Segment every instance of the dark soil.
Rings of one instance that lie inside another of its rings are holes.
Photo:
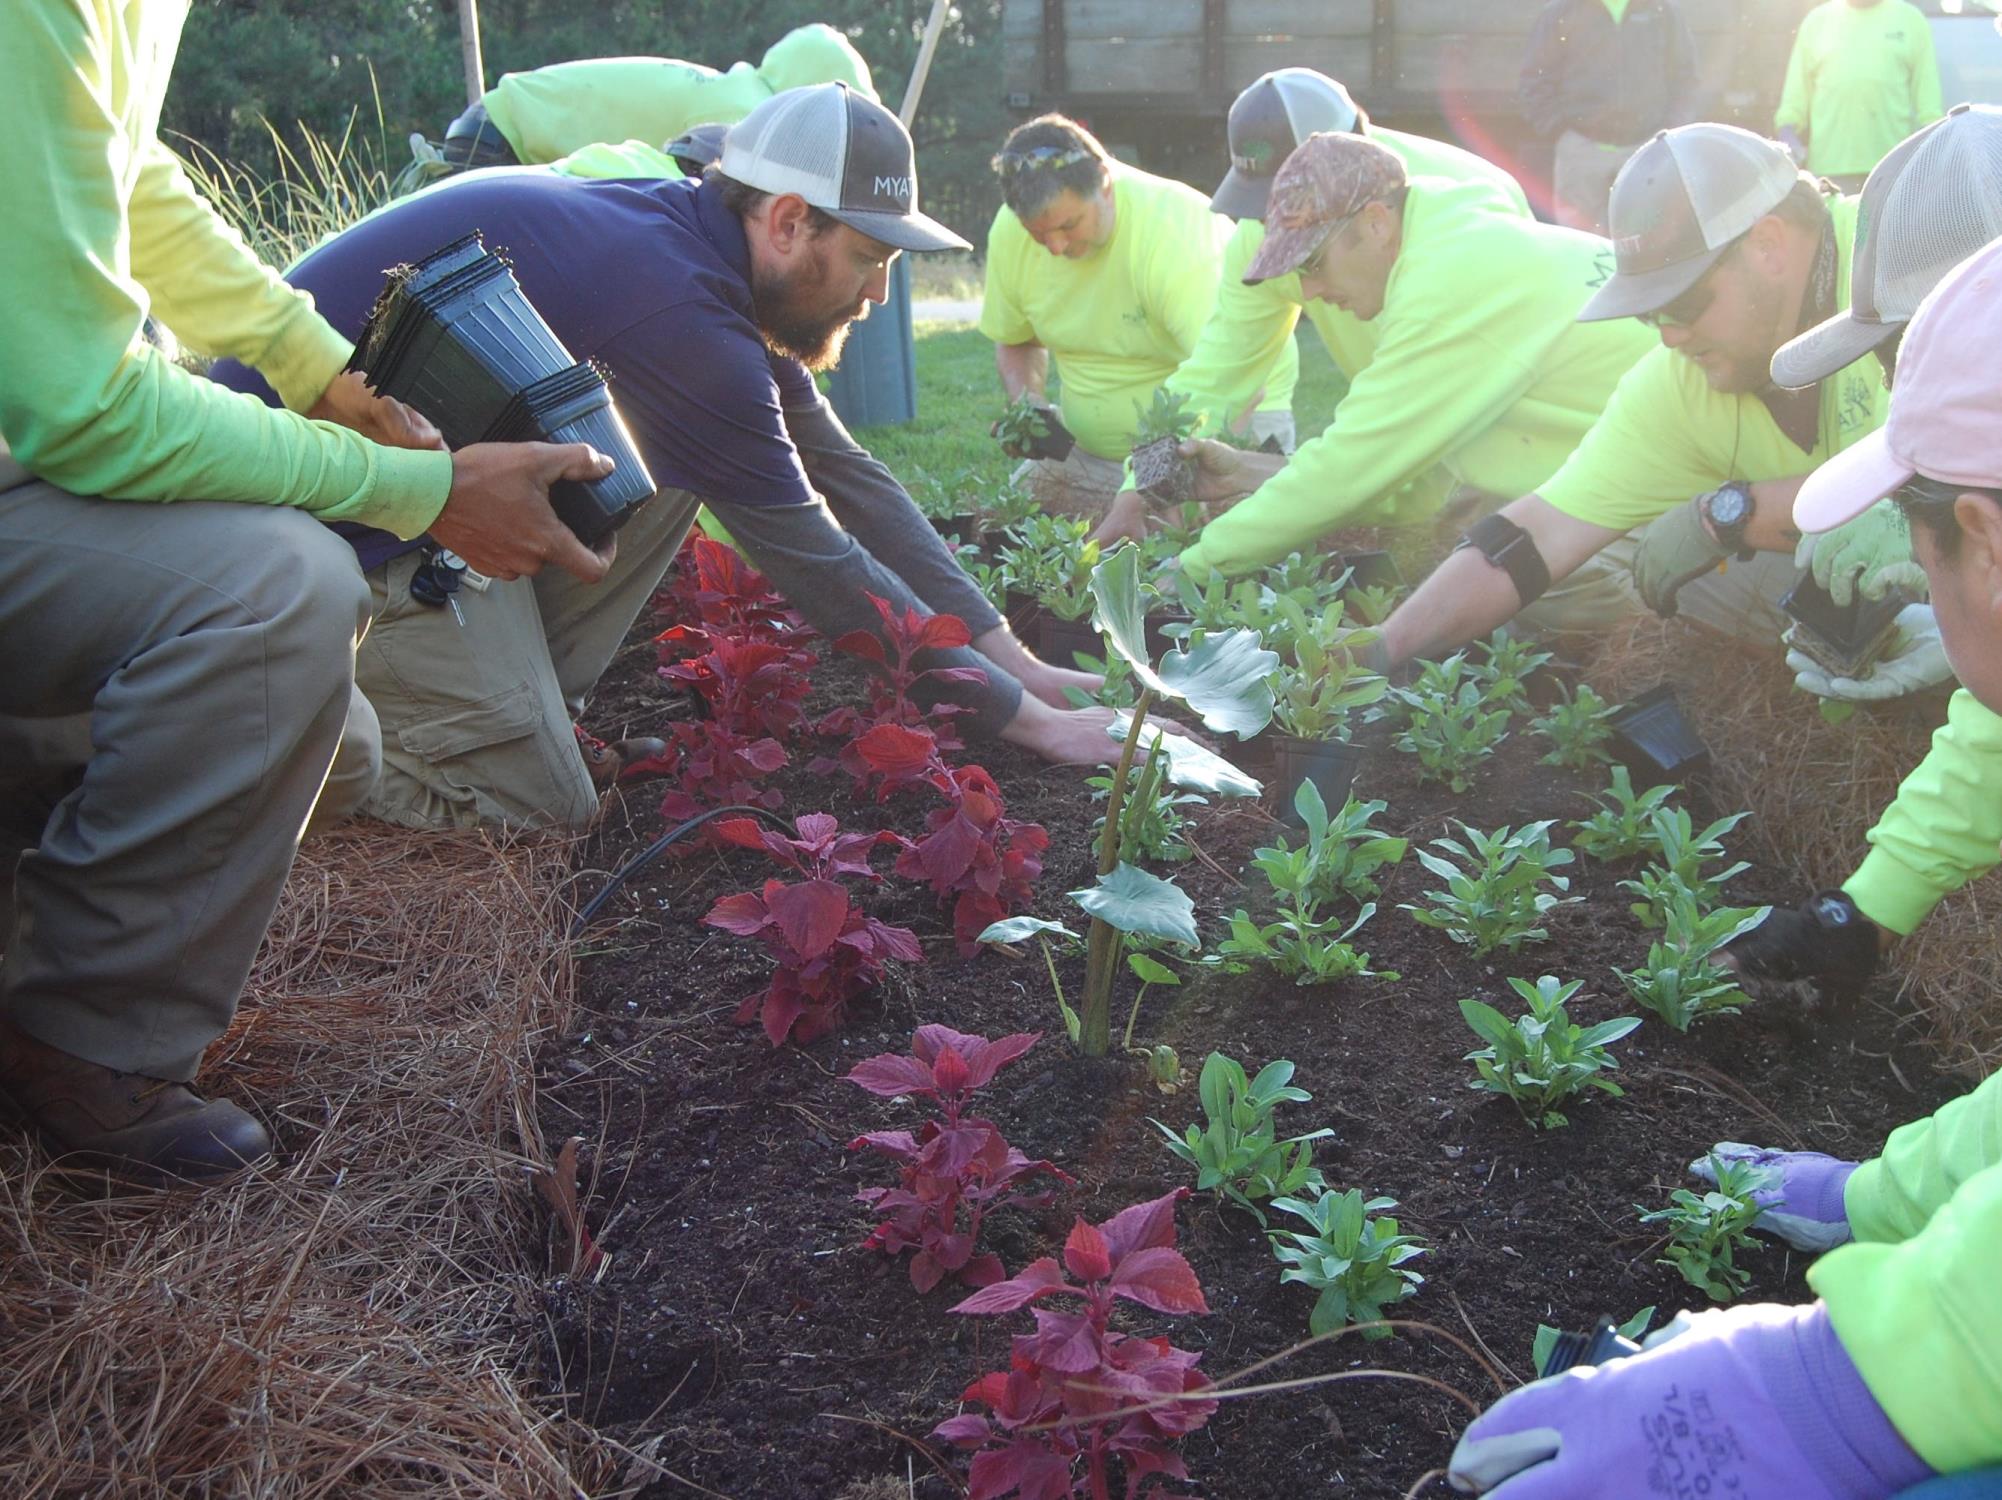
[[[1480,1346],[1515,1379],[1528,1375],[1534,1327],[1706,1305],[1701,1294],[1655,1261],[1660,1243],[1634,1209],[1663,1205],[1691,1157],[1723,1138],[1869,1155],[1893,1126],[1930,1110],[1955,1090],[1900,1044],[1887,992],[1839,1013],[1777,998],[1679,1036],[1652,1019],[1616,1049],[1627,1097],[1578,1104],[1569,1129],[1531,1130],[1508,1102],[1471,1091],[1459,997],[1475,994],[1519,1013],[1503,977],[1552,973],[1589,982],[1573,1013],[1590,1022],[1630,1011],[1609,969],[1639,962],[1648,942],[1614,882],[1631,871],[1581,859],[1548,941],[1486,964],[1396,909],[1432,883],[1413,859],[1392,870],[1361,945],[1403,978],[1301,989],[1267,974],[1201,974],[1147,997],[1135,1041],[1178,1048],[1190,1087],[1159,1094],[1134,1059],[1090,1063],[1071,1057],[1041,965],[993,955],[961,960],[927,891],[890,879],[869,897],[875,915],[919,931],[929,962],[895,974],[846,1030],[801,1051],[728,1023],[739,1001],[766,981],[763,949],[697,924],[714,899],[776,873],[757,855],[707,852],[652,867],[615,895],[585,949],[581,1031],[544,1047],[542,1125],[552,1140],[583,1136],[588,1215],[612,1261],[595,1284],[557,1280],[548,1299],[547,1371],[575,1414],[634,1444],[659,1436],[658,1460],[694,1486],[662,1479],[647,1494],[825,1498],[912,1472],[919,1497],[957,1494],[920,1445],[977,1374],[1006,1364],[1007,1340],[1030,1320],[953,1317],[958,1288],[915,1294],[904,1269],[858,1247],[871,1221],[852,1193],[892,1179],[888,1162],[842,1148],[863,1130],[916,1127],[923,1110],[863,1093],[839,1076],[862,1056],[906,1049],[914,1026],[933,1020],[985,1035],[1037,1029],[1045,1039],[979,1098],[1011,1143],[1076,1175],[1080,1186],[1045,1211],[999,1214],[985,1236],[1011,1270],[1058,1250],[1075,1214],[1094,1221],[1190,1180],[1147,1117],[1181,1128],[1199,1114],[1192,1077],[1212,1048],[1256,1066],[1287,1056],[1314,1100],[1281,1113],[1291,1129],[1334,1128],[1316,1158],[1331,1184],[1397,1198],[1402,1226],[1431,1242],[1424,1286],[1396,1312],[1436,1327],[1375,1343],[1348,1336],[1283,1360],[1254,1380],[1415,1371],[1486,1405],[1500,1390],[1446,1334]],[[1468,1412],[1451,1396],[1405,1381],[1355,1378],[1228,1402],[1184,1447],[1197,1493],[1233,1500],[1290,1495],[1401,1496],[1444,1462]],[[1303,1340],[1312,1292],[1286,1285],[1254,1221],[1202,1195],[1180,1209],[1180,1247],[1201,1276],[1208,1317],[1126,1316],[1126,1325],[1204,1352],[1202,1369],[1218,1380]],[[1382,748],[1361,770],[1357,793],[1389,801],[1388,828],[1421,842],[1463,817],[1481,827],[1584,815],[1586,779],[1538,765],[1541,742],[1519,729],[1461,797],[1416,779],[1413,758]],[[1052,839],[1035,911],[1075,922],[1065,891],[1088,881],[1091,813],[1078,772],[1048,770],[1001,745],[979,754],[1009,798],[1009,815],[1043,822]],[[1238,879],[1249,851],[1279,831],[1264,811],[1237,805],[1205,815],[1195,835],[1208,858],[1175,867],[1212,938],[1234,906],[1262,904]],[[601,690],[590,724],[600,734],[645,732],[682,711],[652,677],[652,650],[636,639]],[[787,813],[832,810],[847,825],[921,829],[930,794],[858,806],[844,778],[782,772]],[[654,797],[638,786],[612,811],[588,862],[608,871],[658,835]],[[1754,1298],[1804,1300],[1806,1259],[1776,1244],[1751,1259]],[[860,696],[853,664],[823,661],[815,688],[825,707]],[[1736,900],[1798,898],[1757,869],[1733,884]],[[1115,995],[1115,1042],[1133,991]]]

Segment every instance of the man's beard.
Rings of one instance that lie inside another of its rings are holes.
[[[754,308],[761,333],[770,351],[799,361],[816,373],[836,366],[856,315],[849,313],[826,314],[810,313],[804,307],[825,282],[825,264],[816,264],[811,280],[798,273],[785,274],[753,289]]]

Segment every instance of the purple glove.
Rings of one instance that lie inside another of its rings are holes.
[[[1779,1151],[1735,1142],[1720,1142],[1709,1155],[1689,1163],[1689,1175],[1714,1188],[1718,1178],[1709,1156],[1752,1165],[1758,1186],[1751,1197],[1764,1210],[1751,1227],[1774,1235],[1799,1250],[1821,1253],[1853,1240],[1844,1205],[1845,1185],[1859,1164],[1820,1153]]]
[[[1513,1391],[1467,1428],[1449,1461],[1449,1480],[1462,1494],[1493,1494],[1495,1500],[1640,1500],[1644,1497],[1742,1496],[1749,1500],[1878,1500],[1931,1477],[1933,1471],[1913,1453],[1870,1394],[1832,1329],[1825,1309],[1818,1303],[1803,1307],[1756,1304],[1694,1314],[1685,1334],[1637,1355],[1597,1367],[1576,1368]]]

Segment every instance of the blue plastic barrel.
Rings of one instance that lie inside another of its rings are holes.
[[[848,428],[909,422],[916,416],[916,390],[909,255],[903,255],[892,266],[886,303],[871,307],[867,318],[851,327],[839,365],[827,374],[826,397]]]

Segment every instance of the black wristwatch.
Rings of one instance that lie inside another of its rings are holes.
[[[1698,498],[1699,511],[1718,543],[1741,561],[1749,561],[1755,554],[1745,542],[1744,535],[1755,511],[1749,486],[1734,480]]]

